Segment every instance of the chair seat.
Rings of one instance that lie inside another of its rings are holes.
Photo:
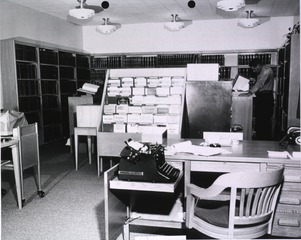
[[[229,205],[230,201],[216,201],[200,200],[197,205],[195,209],[195,215],[199,218],[207,222],[216,226],[227,228],[228,227],[229,219]]]

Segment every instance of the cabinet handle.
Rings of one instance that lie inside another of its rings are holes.
[[[280,197],[279,203],[283,204],[292,205],[300,205],[300,199],[291,197]]]
[[[278,225],[281,226],[285,226],[296,227],[300,227],[300,222],[296,219],[279,219],[278,221]]]

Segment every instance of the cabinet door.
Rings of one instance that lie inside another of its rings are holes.
[[[205,81],[201,82],[186,82],[186,112],[184,117],[186,122],[184,127],[186,131],[182,131],[185,138],[198,138],[203,139],[203,131],[227,132],[230,130],[231,114],[232,85],[232,82],[222,82]]]

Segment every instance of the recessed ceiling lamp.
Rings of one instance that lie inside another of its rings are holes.
[[[104,25],[100,25],[96,27],[96,31],[103,34],[110,34],[115,31],[116,31],[117,27],[114,25],[108,25],[108,22],[109,18],[103,18],[104,22]]]
[[[253,12],[254,11],[246,11],[247,15],[247,18],[243,19],[241,19],[238,21],[238,25],[245,28],[252,28],[257,26],[260,25],[260,22],[258,18],[252,18],[251,16]]]
[[[85,0],[78,0],[78,1],[80,4],[80,8],[77,8],[69,10],[69,15],[75,18],[80,19],[87,19],[95,15],[95,11],[91,9],[84,8],[83,5],[83,4]]]
[[[164,25],[165,28],[171,31],[178,31],[183,28],[184,28],[184,22],[180,22],[176,21],[177,16],[179,15],[175,14],[171,14],[172,18],[172,22],[166,22]]]
[[[230,12],[233,11],[237,11],[243,7],[245,6],[245,1],[243,0],[223,0],[218,2],[217,3],[217,8],[222,10]]]

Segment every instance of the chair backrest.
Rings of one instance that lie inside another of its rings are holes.
[[[85,104],[87,105],[80,105],[76,106],[76,111],[77,127],[97,127],[99,126],[101,111],[101,105],[91,105]]]
[[[22,166],[22,170],[32,167],[38,164],[39,162],[39,147],[38,132],[38,128],[37,123],[33,123],[25,126],[20,126],[14,129],[13,132],[14,137],[18,138],[19,142],[20,157],[21,159]]]
[[[284,166],[276,170],[260,172],[248,171],[250,172],[241,172],[229,173],[222,175],[218,178],[215,181],[211,186],[212,187],[223,189],[230,188],[231,190],[229,216],[229,233],[233,235],[234,225],[248,225],[271,221],[272,220],[278,197],[283,180]]]

